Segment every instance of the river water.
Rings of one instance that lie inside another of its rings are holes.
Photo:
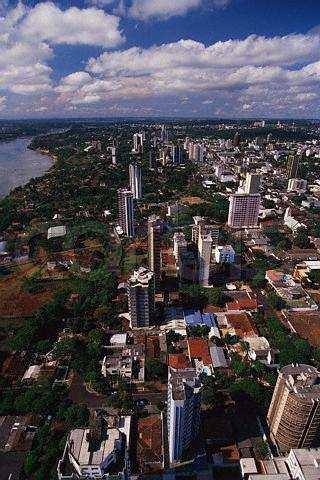
[[[31,150],[27,148],[33,138],[17,138],[16,140],[5,142],[0,142],[0,199],[6,195],[15,187],[26,184],[31,178],[41,176],[53,165],[53,160],[50,156]]]

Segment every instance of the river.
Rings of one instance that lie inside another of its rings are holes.
[[[6,142],[0,142],[0,199],[6,195],[15,187],[26,184],[31,178],[41,176],[53,165],[53,159],[49,156],[27,148],[33,138],[18,138],[12,141]]]

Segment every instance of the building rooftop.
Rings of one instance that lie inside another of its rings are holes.
[[[168,357],[168,366],[176,370],[190,368],[191,366],[190,362],[186,355],[182,353],[179,353],[175,354],[169,354]]]
[[[148,473],[153,470],[161,468],[163,461],[162,434],[162,420],[160,415],[152,415],[146,418],[141,418],[138,420],[137,433],[137,458],[141,473]]]
[[[186,393],[185,390],[188,386],[193,389],[195,393],[199,393],[201,388],[201,383],[198,376],[197,371],[193,368],[189,368],[181,370],[175,371],[173,369],[169,369],[169,381],[172,391],[172,396],[173,400],[178,401],[184,401],[186,397]]]
[[[250,316],[245,312],[240,312],[238,313],[227,313],[225,316],[229,325],[234,329],[236,335],[242,338],[245,337],[258,336],[258,331]]]
[[[189,355],[191,359],[196,359],[201,360],[204,365],[208,366],[212,365],[212,362],[209,350],[209,344],[207,339],[201,338],[188,338],[188,349]]]
[[[147,286],[154,275],[151,271],[144,267],[140,267],[139,269],[135,271],[129,279],[129,282],[130,286],[141,286],[145,287]]]

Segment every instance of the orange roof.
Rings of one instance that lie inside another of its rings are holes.
[[[202,360],[203,364],[206,365],[210,365],[213,363],[212,362],[209,350],[208,340],[201,338],[189,338],[188,341],[189,354],[190,358],[196,358]]]
[[[258,335],[258,332],[250,316],[245,312],[241,312],[236,314],[226,314],[227,322],[233,327],[235,331],[237,336],[241,337]]]
[[[190,363],[188,358],[187,358],[185,354],[181,353],[177,353],[179,354],[169,354],[168,357],[168,366],[174,369],[182,369],[190,367]]]
[[[142,418],[138,420],[137,456],[138,461],[141,472],[145,472],[151,469],[161,468],[163,459],[162,452],[162,423],[160,415],[153,415],[146,418]]]
[[[248,311],[252,310],[256,310],[258,306],[257,300],[253,298],[248,297],[246,298],[241,298],[232,302],[228,302],[226,305],[228,311],[242,310],[246,310]]]

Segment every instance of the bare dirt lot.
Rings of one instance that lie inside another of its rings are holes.
[[[28,316],[52,299],[52,289],[47,290],[36,294],[31,294],[22,290],[22,283],[25,277],[36,271],[37,268],[31,262],[14,268],[12,274],[0,279],[0,317],[23,317]]]

